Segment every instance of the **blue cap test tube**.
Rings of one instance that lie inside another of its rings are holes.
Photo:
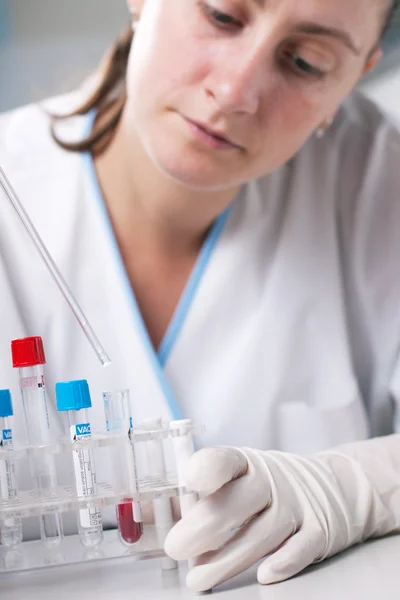
[[[66,413],[69,436],[74,443],[91,438],[91,427],[88,410],[92,405],[88,383],[85,379],[67,382],[56,383],[56,390],[57,410]],[[86,446],[72,451],[75,480],[76,493],[78,497],[91,497],[97,495],[97,485],[94,459],[92,450]],[[79,509],[77,516],[80,541],[85,547],[92,548],[100,545],[103,540],[103,531],[101,514],[99,508],[95,506]]]
[[[0,390],[0,450],[7,452],[13,450],[13,436],[11,424],[11,419],[13,415],[13,411],[11,394],[9,390]],[[0,497],[2,501],[11,501],[17,499],[17,485],[16,480],[14,459],[0,458]],[[16,517],[10,517],[2,520],[0,524],[1,530],[0,538],[3,545],[7,547],[14,547],[18,545],[22,542],[22,523],[20,518]]]

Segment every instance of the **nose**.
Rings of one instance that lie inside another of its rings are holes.
[[[205,89],[207,96],[217,104],[220,110],[226,114],[239,113],[254,115],[258,110],[268,79],[268,51],[258,43],[245,51],[228,52],[213,62],[213,67],[205,83]]]

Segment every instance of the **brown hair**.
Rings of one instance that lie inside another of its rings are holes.
[[[89,151],[94,154],[99,154],[107,147],[112,138],[122,114],[126,99],[126,76],[127,66],[133,35],[130,23],[124,30],[113,45],[105,55],[95,74],[96,84],[84,101],[76,108],[72,112],[60,115],[51,114],[51,133],[54,140],[63,148],[70,151],[84,152]],[[66,142],[58,137],[55,128],[57,121],[66,119],[74,116],[87,114],[92,110],[96,110],[96,118],[91,131],[85,139],[77,142]]]
[[[106,54],[99,66],[95,74],[98,81],[94,88],[81,105],[70,113],[61,116],[52,114],[51,133],[56,142],[63,148],[70,151],[87,152],[97,155],[106,149],[112,138],[122,114],[126,99],[126,76],[127,66],[133,35],[131,24],[129,24]],[[96,111],[96,118],[91,131],[87,137],[80,141],[71,143],[62,141],[56,134],[55,127],[58,120],[89,113],[92,109]],[[383,31],[384,35],[395,17],[395,13],[399,6],[399,0],[391,0],[389,8],[385,15]]]

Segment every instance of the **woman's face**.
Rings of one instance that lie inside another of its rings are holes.
[[[364,73],[379,57],[379,51],[371,52],[378,40],[388,2],[383,0],[131,0],[131,4],[141,13],[128,67],[128,99],[125,117],[129,127],[133,127],[149,156],[163,172],[188,187],[207,190],[232,187],[270,172],[291,158],[321,123],[335,113],[340,103]]]

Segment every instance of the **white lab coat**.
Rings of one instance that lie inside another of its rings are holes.
[[[332,128],[323,139],[311,138],[292,160],[273,173],[243,187],[227,213],[220,218],[208,238],[159,352],[153,351],[122,263],[89,156],[62,151],[50,138],[48,117],[35,105],[0,116],[0,162],[112,360],[112,366],[103,369],[33,249],[32,244],[0,192],[0,387],[12,389],[15,403],[17,437],[22,435],[22,418],[17,373],[11,368],[10,339],[30,335],[42,335],[47,356],[46,375],[54,429],[61,426],[53,404],[55,381],[84,378],[89,380],[94,404],[92,422],[95,429],[104,427],[102,390],[129,387],[136,421],[155,416],[167,418],[189,417],[207,427],[198,444],[230,444],[304,452],[317,451],[340,443],[400,430],[400,369],[399,365],[400,311],[400,135],[371,102],[356,94],[345,103]],[[62,136],[77,140],[89,126],[87,116],[63,124]]]

